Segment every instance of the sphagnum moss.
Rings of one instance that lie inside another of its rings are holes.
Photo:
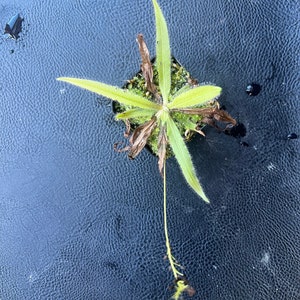
[[[147,143],[151,145],[153,151],[158,157],[158,167],[163,178],[164,192],[163,211],[164,227],[167,255],[174,278],[174,284],[175,292],[172,299],[179,300],[186,291],[191,297],[195,292],[181,271],[180,265],[173,256],[168,234],[167,213],[166,161],[167,156],[173,154],[177,161],[188,184],[205,202],[210,203],[202,188],[196,175],[192,160],[185,143],[189,133],[194,131],[203,134],[199,127],[203,123],[212,125],[217,127],[216,121],[229,123],[235,125],[235,120],[219,108],[218,104],[215,100],[221,94],[221,88],[213,85],[197,85],[189,76],[185,69],[172,63],[167,25],[161,10],[156,0],[152,0],[155,14],[156,32],[156,63],[152,66],[148,50],[141,34],[137,36],[142,62],[141,68],[143,73],[142,78],[137,77],[129,81],[127,89],[123,89],[96,81],[65,77],[58,78],[58,80],[66,82],[99,94],[118,102],[122,111],[116,115],[116,119],[123,120],[127,123],[127,133],[130,137],[129,145],[126,149],[130,158],[134,158],[140,153]],[[133,123],[133,128],[130,134],[129,121]]]

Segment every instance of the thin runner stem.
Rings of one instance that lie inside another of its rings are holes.
[[[171,269],[176,280],[179,276],[183,276],[183,274],[177,270],[176,266],[180,266],[176,261],[176,260],[173,256],[171,251],[171,247],[169,239],[168,229],[167,222],[167,196],[166,177],[166,161],[164,161],[163,174],[164,195],[164,229],[165,237],[167,252],[167,257],[169,261]]]

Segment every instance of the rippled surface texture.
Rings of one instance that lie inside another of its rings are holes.
[[[0,110],[0,300],[23,299],[142,299],[167,299],[172,294],[166,289],[172,279],[167,262],[163,260],[165,254],[162,211],[162,185],[156,158],[145,152],[134,161],[129,161],[124,153],[114,153],[113,143],[123,140],[124,125],[115,122],[109,101],[54,80],[59,76],[85,77],[120,86],[138,71],[140,62],[135,38],[138,33],[143,33],[150,51],[154,55],[154,19],[151,1],[46,1],[5,1],[1,3],[0,19],[3,30],[7,21],[18,12],[24,18],[23,30],[17,42],[2,36],[0,42],[0,89],[1,93]],[[208,206],[187,187],[175,161],[169,159],[167,168],[171,241],[174,253],[180,262],[185,265],[188,278],[197,292],[195,299],[217,300],[244,299],[300,299],[300,281],[299,139],[287,139],[292,131],[299,135],[299,4],[295,1],[245,1],[214,0],[210,1],[164,1],[160,2],[169,25],[172,53],[199,81],[212,82],[224,88],[220,101],[232,115],[245,125],[248,133],[241,140],[218,133],[212,127],[206,130],[206,138],[198,137],[189,146],[201,181],[212,204]],[[261,86],[260,94],[251,97],[245,92],[247,85],[253,82]]]

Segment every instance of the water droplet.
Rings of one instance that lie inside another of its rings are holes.
[[[292,133],[288,135],[287,138],[290,139],[297,139],[298,137],[296,133]]]
[[[239,123],[235,126],[234,126],[231,128],[224,131],[225,134],[238,138],[239,137],[244,137],[246,134],[246,128],[244,124],[240,123]]]
[[[250,96],[254,96],[258,95],[261,90],[261,86],[260,85],[255,83],[250,83],[252,84],[247,85],[246,89],[246,93]]]
[[[247,147],[249,147],[249,144],[246,142],[242,141],[241,143],[240,141],[240,145]]]

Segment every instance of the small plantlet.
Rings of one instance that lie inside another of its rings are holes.
[[[180,299],[183,293],[193,296],[195,292],[180,269],[181,267],[172,254],[169,238],[167,219],[166,158],[173,155],[177,160],[186,181],[189,185],[205,202],[209,204],[209,200],[204,192],[197,177],[192,161],[185,142],[189,140],[195,131],[204,135],[201,129],[204,123],[218,128],[218,123],[223,122],[233,126],[237,123],[229,114],[219,108],[217,100],[221,92],[221,88],[213,85],[198,85],[196,81],[190,77],[187,71],[171,58],[170,46],[167,25],[161,10],[156,0],[152,0],[154,8],[156,25],[156,58],[155,63],[151,62],[149,52],[143,37],[140,33],[137,39],[142,62],[141,69],[142,74],[129,80],[125,89],[90,80],[65,77],[58,78],[58,80],[66,82],[88,90],[116,101],[116,109],[118,113],[115,118],[126,122],[126,134],[129,138],[129,145],[118,151],[128,151],[128,156],[133,159],[148,145],[154,154],[158,155],[158,168],[163,178],[164,194],[164,228],[167,252],[166,256],[169,261],[174,278],[174,290],[173,299]]]

